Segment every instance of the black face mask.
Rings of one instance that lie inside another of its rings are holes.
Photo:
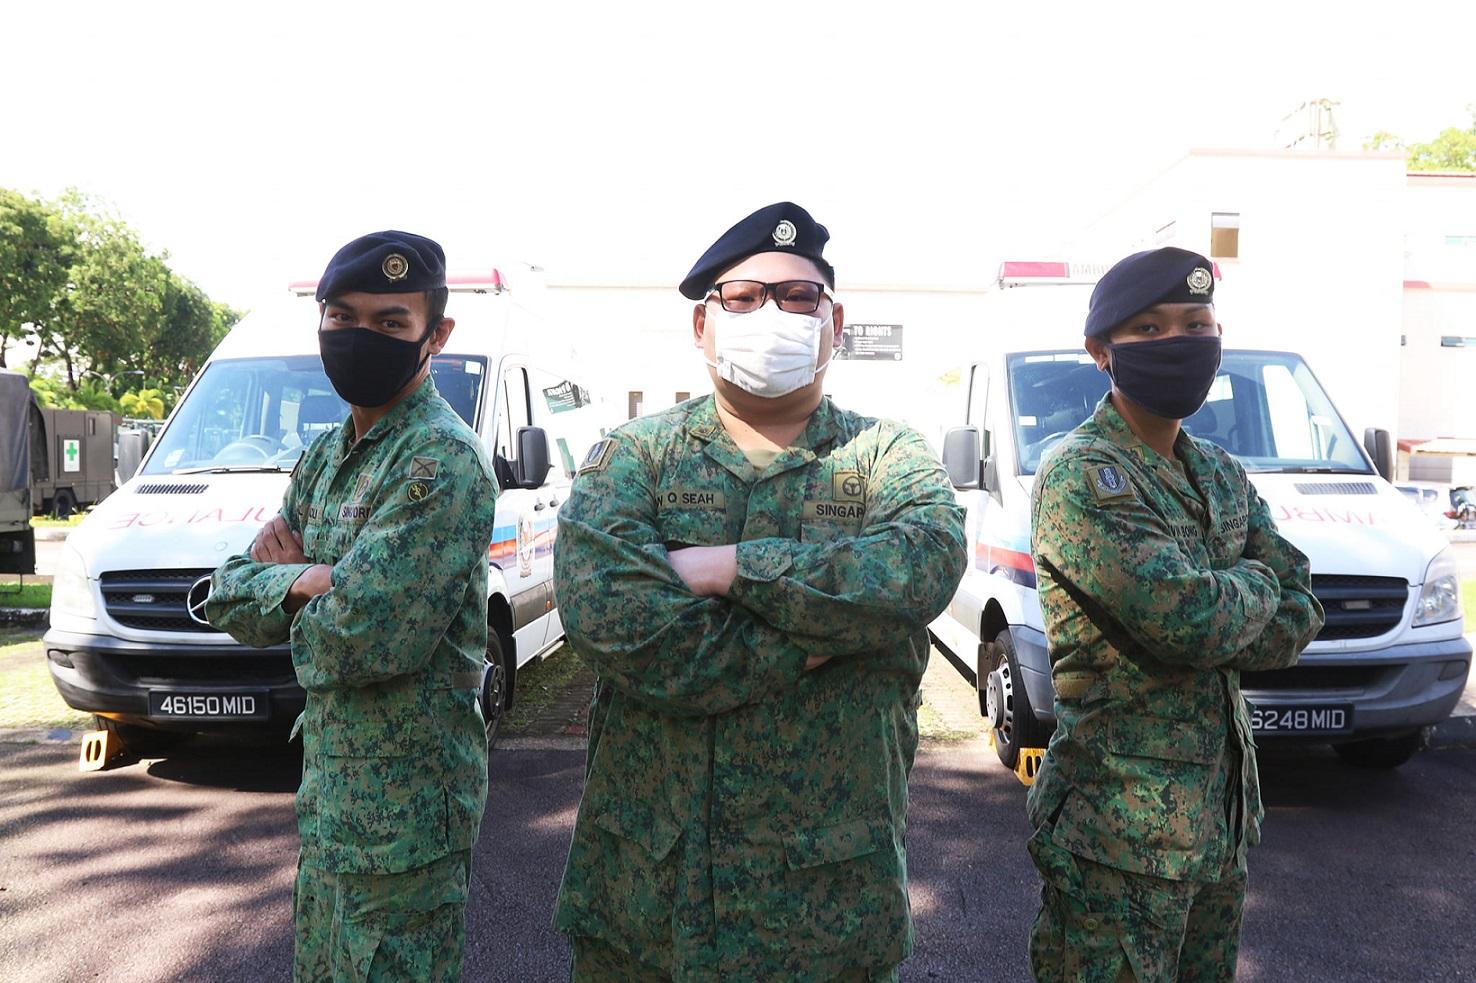
[[[1154,415],[1168,419],[1183,420],[1202,408],[1221,362],[1221,343],[1219,337],[1179,336],[1144,342],[1111,344],[1108,371],[1117,389],[1130,400]]]
[[[371,408],[385,405],[407,386],[425,362],[421,352],[431,333],[429,328],[421,340],[411,341],[394,338],[366,328],[342,328],[330,331],[319,330],[320,352],[325,372],[338,395],[352,405]]]

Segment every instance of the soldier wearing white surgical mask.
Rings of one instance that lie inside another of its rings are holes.
[[[596,673],[585,787],[556,914],[556,927],[572,937],[574,983],[692,980],[893,981],[912,944],[905,851],[907,778],[916,748],[918,687],[928,656],[926,626],[948,602],[964,570],[963,518],[945,474],[923,437],[905,426],[842,410],[822,395],[823,374],[840,339],[844,314],[832,295],[835,273],[821,253],[829,235],[803,208],[786,201],[757,211],[732,227],[705,252],[679,288],[696,305],[693,336],[711,370],[715,392],[620,426],[590,450],[559,513],[554,582],[571,647]]]

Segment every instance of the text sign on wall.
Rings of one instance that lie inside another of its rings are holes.
[[[899,324],[849,324],[843,330],[842,346],[835,354],[837,359],[899,361],[903,358],[903,326]]]

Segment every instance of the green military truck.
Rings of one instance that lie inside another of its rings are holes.
[[[30,523],[32,512],[32,483],[38,475],[45,473],[45,446],[34,447],[37,435],[44,433],[40,415],[25,377],[15,373],[0,371],[0,573],[29,575],[35,571],[34,535]]]
[[[37,513],[50,513],[64,519],[80,510],[93,506],[115,490],[115,447],[119,419],[108,411],[54,409],[40,409],[42,440],[47,451],[45,472],[38,475],[32,487],[33,506]]]

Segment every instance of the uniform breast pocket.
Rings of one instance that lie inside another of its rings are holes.
[[[690,546],[711,546],[728,544],[726,516],[724,512],[712,509],[666,509],[660,513],[658,521],[663,541],[669,550]]]
[[[804,520],[800,526],[800,539],[801,543],[818,544],[833,543],[856,537],[860,534],[860,527],[856,524],[823,519]]]

